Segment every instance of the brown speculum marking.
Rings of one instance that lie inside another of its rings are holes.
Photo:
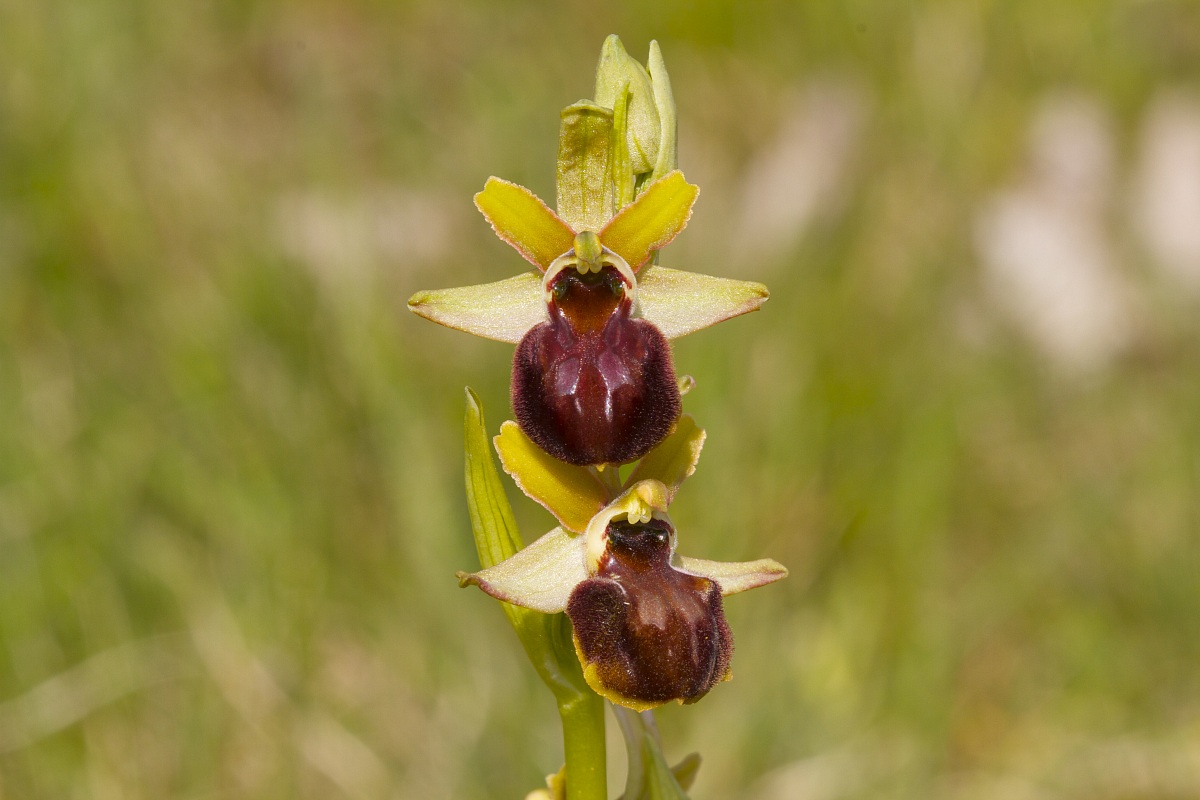
[[[668,522],[656,519],[646,523],[612,522],[608,528],[608,546],[597,575],[580,583],[571,594],[567,607],[578,648],[586,663],[594,667],[596,680],[606,689],[623,698],[651,705],[678,699],[688,703],[698,700],[728,674],[732,651],[732,636],[724,616],[719,586],[710,579],[681,572],[670,566],[671,530]]]
[[[682,409],[668,341],[652,323],[631,317],[632,301],[616,269],[609,265],[598,272],[583,274],[574,269],[563,269],[550,283],[549,320],[536,326],[525,335],[515,351],[512,378],[512,401],[518,425],[537,445],[556,458],[575,465],[623,463],[642,457],[669,434]]]

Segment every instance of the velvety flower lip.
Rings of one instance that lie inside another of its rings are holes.
[[[584,677],[595,691],[616,703],[642,711],[672,700],[692,703],[729,675],[732,641],[720,598],[785,578],[788,570],[771,559],[726,564],[677,555],[677,536],[667,510],[681,483],[694,471],[706,434],[685,414],[674,432],[637,464],[624,484],[615,487],[597,468],[566,465],[543,452],[512,423],[505,423],[495,441],[503,466],[526,494],[551,510],[562,524],[506,560],[474,574],[459,573],[461,585],[476,585],[495,598],[545,613],[567,613],[573,624],[575,646],[584,668]]]
[[[717,682],[728,679],[734,641],[724,615],[719,585],[712,579],[675,568],[670,562],[674,529],[664,518],[653,518],[645,523],[613,520],[607,527],[607,546],[595,574],[577,585],[569,597],[566,612],[573,625],[575,647],[584,666],[584,677],[593,688],[628,707],[647,708],[676,699],[689,704],[706,694]]]

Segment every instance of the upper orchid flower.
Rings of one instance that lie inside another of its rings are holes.
[[[436,322],[485,337],[518,344],[513,365],[512,398],[518,424],[539,446],[564,462],[580,465],[629,462],[645,454],[668,434],[680,412],[680,399],[667,340],[759,308],[769,294],[761,284],[689,273],[649,264],[652,256],[684,228],[699,190],[676,170],[656,182],[597,230],[575,230],[526,188],[492,177],[474,200],[498,235],[538,268],[502,282],[415,294],[408,304],[413,311]]]
[[[571,621],[577,654],[584,666],[584,678],[597,693],[618,704],[643,711],[671,700],[693,703],[728,676],[733,643],[720,598],[786,577],[787,570],[771,559],[739,563],[720,563],[676,555],[676,532],[666,510],[683,480],[693,472],[706,434],[684,415],[673,433],[639,463],[620,487],[605,481],[596,470],[567,465],[550,458],[509,421],[494,440],[503,465],[526,493],[556,515],[561,525],[501,563],[473,574],[459,573],[462,585],[475,584],[498,599],[546,613],[566,612]]]
[[[652,259],[685,227],[698,192],[674,166],[674,106],[657,46],[652,46],[649,74],[616,44],[607,47],[597,79],[597,99],[608,107],[584,101],[564,109],[557,179],[557,214],[526,188],[492,176],[474,201],[497,234],[537,269],[491,284],[417,293],[409,301],[410,310],[433,321],[485,337],[517,344],[512,375],[512,402],[519,426],[538,446],[562,461],[577,465],[626,463],[644,455],[668,435],[681,413],[680,397],[667,340],[759,308],[769,295],[762,284],[682,272],[655,265]]]

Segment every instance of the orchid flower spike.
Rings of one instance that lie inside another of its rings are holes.
[[[619,487],[606,482],[593,469],[566,464],[549,457],[512,422],[505,423],[494,441],[503,466],[526,494],[556,515],[560,525],[505,561],[475,573],[459,573],[461,586],[476,585],[497,599],[545,613],[566,612],[572,623],[574,643],[587,682],[597,693],[622,706],[642,711],[673,700],[688,703],[701,699],[716,683],[729,679],[733,639],[723,611],[722,597],[780,580],[788,571],[772,559],[727,564],[677,555],[676,532],[667,511],[682,481],[694,471],[706,434],[685,414],[672,434],[642,460]]]

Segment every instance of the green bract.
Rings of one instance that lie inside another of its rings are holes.
[[[555,697],[564,729],[564,747],[568,766],[563,773],[571,772],[574,797],[603,799],[605,794],[603,703],[586,685],[577,659],[571,651],[571,635],[564,615],[545,615],[505,603],[503,609],[535,669]],[[465,484],[473,535],[481,567],[491,567],[520,552],[521,539],[489,448],[482,409],[477,396],[467,388],[464,424],[465,446]]]

